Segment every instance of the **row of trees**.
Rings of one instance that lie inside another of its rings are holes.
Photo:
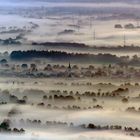
[[[11,59],[21,60],[23,59],[40,58],[44,58],[60,60],[67,60],[65,61],[74,60],[80,60],[85,62],[89,61],[88,62],[102,61],[103,62],[110,62],[110,63],[114,62],[116,63],[121,62],[121,59],[115,55],[107,54],[97,54],[99,55],[90,54],[84,53],[86,54],[76,53],[70,53],[58,51],[45,51],[29,50],[27,51],[13,51],[10,55]]]

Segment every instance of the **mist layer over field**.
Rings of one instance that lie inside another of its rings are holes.
[[[86,140],[140,140],[140,92],[140,36],[140,14],[140,2],[136,0],[60,0],[2,0],[0,2],[0,70],[0,138],[3,140]]]

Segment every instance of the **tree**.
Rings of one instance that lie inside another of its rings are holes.
[[[4,120],[0,125],[0,129],[6,131],[9,129],[10,125],[9,126],[9,121],[8,120]]]

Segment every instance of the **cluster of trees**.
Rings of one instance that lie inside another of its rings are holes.
[[[92,86],[92,83],[91,82],[83,83],[76,83],[72,82],[71,85],[74,86]]]
[[[107,126],[96,125],[92,123],[90,123],[86,125],[86,124],[79,125],[78,127],[86,129],[99,130],[118,130],[128,132],[138,132],[139,134],[140,130],[138,128],[126,127],[125,125],[124,127],[120,125],[105,125]],[[69,127],[75,127],[74,123],[70,122],[70,123],[59,121],[46,121],[45,125],[46,123],[46,126],[50,127],[48,126],[52,126],[56,127],[54,126]],[[45,124],[41,122],[41,120],[34,119],[34,120],[29,119],[23,120],[25,119],[21,119],[20,121],[19,119],[20,123],[24,124],[39,125],[43,125]]]
[[[62,86],[67,86],[67,83],[62,82],[58,82],[54,84],[57,85],[62,85],[60,86],[64,85]]]
[[[101,125],[95,126],[97,125],[91,123],[87,125],[89,126],[85,127],[91,129],[104,130],[121,130],[122,128],[122,126],[118,125],[114,125],[108,126],[110,125],[104,126],[99,126]],[[83,124],[83,126],[84,126],[84,125]]]
[[[129,107],[125,110],[131,112],[140,112],[140,106],[137,110],[135,107]]]
[[[26,100],[24,99],[18,99],[18,97],[14,95],[9,95],[9,98],[10,102],[15,103],[22,104],[26,104]]]
[[[16,108],[12,108],[8,113],[8,117],[11,117],[15,115],[21,114],[21,112]]]
[[[77,126],[85,129],[100,130],[118,130],[128,132],[138,132],[139,134],[140,130],[138,128],[126,127],[126,126],[124,127],[120,125],[110,125],[110,126],[108,125],[104,126],[98,125],[92,124],[94,123],[89,123],[88,125],[84,124]],[[74,123],[70,122],[70,123],[59,121],[46,121],[46,123],[45,123],[48,127],[51,126],[56,126],[69,127],[73,127],[75,126]],[[42,120],[38,120],[34,119],[36,120],[26,119],[27,120],[22,119],[21,118],[20,123],[27,124],[39,125],[43,125],[44,124],[40,121]]]
[[[0,94],[2,98],[1,99],[0,105],[1,104],[2,105],[7,104],[7,102],[15,103],[20,104],[26,104],[27,99],[24,97],[22,98],[24,99],[19,99],[17,96],[10,94],[8,90],[4,90],[3,92],[2,90]]]
[[[130,90],[127,88],[117,88],[116,90],[109,92],[101,92],[101,88],[100,90],[99,88],[97,93],[89,91],[85,91],[84,93],[79,93],[81,92],[77,91],[74,93],[73,91],[69,91],[65,90],[64,91],[56,90],[50,90],[49,93],[51,97],[48,97],[48,99],[55,98],[55,97],[57,98],[63,96],[68,96],[66,95],[73,96],[86,97],[84,96],[89,97],[113,97],[120,96],[124,93],[126,93]],[[47,96],[44,97],[47,99]]]
[[[29,50],[27,51],[14,51],[10,54],[10,58],[12,59],[19,60],[25,59],[38,58],[46,58],[50,59],[54,60],[53,59],[58,61],[59,60],[67,61],[71,60],[75,61],[92,62],[97,62],[101,61],[99,62],[117,63],[121,62],[121,58],[117,57],[116,55],[106,54],[97,54],[99,55],[90,54],[84,53],[86,54],[76,53],[70,53],[58,51],[46,51],[42,50],[42,51],[33,50]]]
[[[76,105],[70,105],[59,107],[60,106],[55,106],[51,104],[47,104],[46,107],[50,109],[50,108],[53,109],[62,110],[60,109],[69,110],[85,110],[98,109],[98,110],[103,109],[103,106],[99,105],[91,106],[83,107]],[[45,107],[45,103],[41,102],[41,103],[36,104],[40,107]]]
[[[32,45],[41,45],[45,46],[54,47],[54,46],[59,47],[72,48],[78,48],[83,49],[81,48],[87,49],[89,46],[86,45],[81,43],[76,43],[62,42],[47,42],[41,43],[33,42]],[[65,32],[71,32],[71,30],[65,30]]]
[[[119,130],[131,133],[128,135],[135,136],[135,133],[139,133],[140,131],[138,128],[127,127],[123,127],[119,125],[114,125],[108,126],[110,125],[104,126],[97,125],[99,126],[97,126],[91,123],[90,124],[89,123],[87,127],[85,124],[81,125],[81,127],[90,129],[99,130]]]
[[[82,127],[96,130],[124,130],[126,132],[138,132],[139,134],[140,130],[137,128],[127,127],[123,127],[120,125],[114,125],[108,126],[110,125],[104,126],[97,125],[99,126],[97,126],[91,123],[89,124],[87,125],[89,126],[83,125],[81,125]],[[129,134],[133,136],[134,136],[134,133]]]
[[[58,61],[69,61],[69,60],[73,61],[92,62],[97,63],[95,62],[113,63],[125,66],[132,65],[140,65],[140,57],[139,57],[136,55],[135,55],[131,58],[128,56],[120,56],[113,55],[109,53],[105,54],[100,53],[95,55],[96,54],[82,53],[69,53],[60,51],[56,51],[52,50],[53,51],[43,50],[42,51],[36,50],[28,50],[26,51],[14,51],[10,54],[10,58],[14,60],[32,59],[33,58],[45,58]]]
[[[11,129],[10,126],[10,120],[4,120],[0,125],[0,132],[4,132],[13,133],[24,133],[25,131],[23,128],[19,129],[15,128]]]
[[[126,45],[125,47],[121,46],[115,46],[117,47],[111,46],[107,46],[109,47],[103,46],[99,46],[101,47],[96,46],[92,46],[92,47],[82,43],[77,43],[61,42],[45,42],[41,43],[33,42],[32,45],[42,45],[48,47],[46,46],[51,47],[59,47],[66,48],[70,49],[68,48],[77,49],[91,50],[94,51],[92,50],[105,51],[140,51],[140,47],[138,46],[131,45],[131,46]]]
[[[22,43],[16,39],[9,38],[7,39],[0,39],[0,43],[4,45],[10,45],[15,44],[20,45]]]
[[[57,126],[55,125],[60,126],[67,127],[65,126],[69,127],[67,126],[73,126],[73,123],[72,122],[68,124],[67,122],[57,121],[46,121],[46,123],[44,123],[48,126]],[[43,125],[42,121],[37,119],[32,120],[30,119],[25,119],[27,120],[22,119],[21,118],[20,123],[27,124],[41,125]]]
[[[68,95],[67,96],[61,95],[54,95],[54,99],[58,99],[67,100],[74,100],[76,99],[72,96]]]
[[[87,107],[83,107],[83,108],[77,105],[68,105],[67,107],[63,107],[62,109],[69,110],[86,110],[97,109],[101,110],[99,109],[103,109],[104,108],[100,105],[91,106]]]

